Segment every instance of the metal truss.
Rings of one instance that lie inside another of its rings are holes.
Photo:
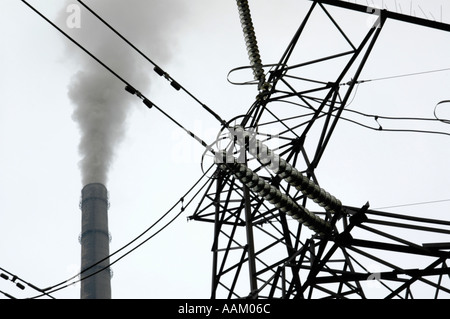
[[[379,11],[372,26],[357,26],[367,28],[365,36],[356,41],[344,31],[329,11],[329,5],[352,10],[356,14],[374,14],[370,8],[342,1],[312,1],[309,11],[277,64],[271,66],[265,77],[254,75],[260,93],[246,114],[240,115],[229,121],[218,141],[216,157],[217,169],[191,219],[214,224],[211,298],[450,298],[449,244],[450,221],[404,215],[371,210],[368,203],[359,207],[348,207],[321,187],[315,172],[366,63],[388,18],[449,31],[448,25],[401,15],[383,10]],[[314,12],[327,18],[330,34],[339,35],[343,48],[326,56],[303,60],[301,39]],[[433,242],[417,242],[421,238],[430,238]],[[247,28],[251,20],[244,17]]]

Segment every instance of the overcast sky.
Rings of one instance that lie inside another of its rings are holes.
[[[99,70],[106,78],[110,75],[19,0],[1,0],[0,5],[0,33],[2,38],[0,89],[0,143],[1,153],[0,178],[0,267],[41,288],[52,286],[78,274],[80,263],[80,247],[81,213],[78,205],[83,184],[79,148],[81,132],[73,115],[76,104],[70,94],[74,76],[80,70]],[[227,74],[233,68],[249,64],[235,1],[176,0],[128,1],[103,1],[85,0],[87,4],[119,30],[189,91],[225,119],[244,114],[253,102],[257,92],[254,86],[233,86],[227,80]],[[440,203],[392,208],[395,212],[435,218],[447,219],[450,205],[449,135],[378,132],[341,120],[316,174],[322,185],[346,205],[361,206],[369,201],[372,208],[436,201]],[[112,238],[110,251],[114,252],[143,232],[177,202],[202,175],[200,160],[203,150],[199,144],[155,109],[147,109],[138,98],[125,92],[123,83],[111,77],[107,87],[112,96],[121,98],[127,109],[121,140],[116,146],[106,185],[110,195],[109,228]],[[195,210],[194,202],[173,224],[142,246],[113,265],[112,298],[206,298],[210,297],[213,225],[186,220]],[[50,19],[72,34],[155,103],[187,128],[209,142],[213,141],[220,127],[218,122],[185,93],[176,91],[152,70],[153,66],[116,38],[87,12],[81,9],[80,30],[67,30],[67,5],[77,1],[31,0],[29,2]],[[389,20],[360,78],[369,80],[450,68],[450,33]],[[432,118],[436,103],[450,99],[450,70],[413,76],[385,79],[360,85],[350,107],[363,112],[387,116]],[[308,0],[249,0],[263,64],[277,63],[311,4]],[[400,12],[450,23],[450,5],[444,1],[386,1],[369,2]],[[348,33],[358,37],[370,17],[339,9],[331,8]],[[379,120],[382,127],[430,130],[450,133],[449,124],[388,121]],[[310,27],[313,37],[308,39],[311,48],[331,47],[322,16],[317,16]],[[20,298],[38,295],[30,287],[21,292],[11,281],[0,280],[0,290]],[[54,293],[55,298],[79,298],[79,284]],[[450,118],[448,103],[438,109],[440,118]],[[375,127],[373,120],[353,115],[354,119]],[[181,206],[177,206],[169,218],[180,212]]]

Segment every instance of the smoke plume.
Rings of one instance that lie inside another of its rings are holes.
[[[72,118],[78,125],[80,133],[79,151],[81,158],[79,163],[83,185],[97,182],[107,185],[108,173],[116,155],[118,147],[126,134],[127,118],[136,102],[124,89],[124,84],[84,52],[70,43],[67,48],[66,58],[75,62],[79,70],[72,78],[68,88],[68,95],[74,107]],[[170,50],[173,39],[172,35],[176,33],[176,25],[180,12],[181,0],[97,0],[88,4],[92,9],[137,47],[147,54],[154,61],[163,66],[170,60]],[[93,54],[131,84],[144,93],[148,91],[152,66],[148,63],[143,68],[142,59],[135,51],[80,5],[77,5],[80,12],[79,28],[66,28],[67,32]],[[68,25],[67,20],[71,13],[65,9],[75,1],[69,1],[60,17],[62,25]]]

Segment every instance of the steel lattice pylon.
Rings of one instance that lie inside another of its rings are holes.
[[[278,63],[264,77],[255,36],[247,36],[250,58],[260,94],[247,113],[230,120],[218,139],[216,157],[217,169],[199,205],[190,219],[212,223],[214,227],[211,298],[374,298],[365,289],[366,281],[375,280],[383,289],[378,289],[376,298],[411,298],[417,296],[416,290],[426,294],[429,298],[450,297],[450,271],[448,265],[450,244],[443,242],[431,244],[418,243],[416,233],[420,232],[423,238],[430,234],[450,235],[450,222],[371,210],[368,204],[350,208],[320,186],[315,171],[369,56],[388,18],[449,31],[450,26],[382,10],[377,13],[377,19],[358,43],[345,33],[328,10],[328,6],[338,6],[365,14],[374,14],[368,7],[341,1],[313,1],[307,14]],[[328,56],[297,62],[302,35],[313,12],[319,10],[348,47]],[[238,1],[244,32],[253,32],[246,1]],[[368,268],[369,263],[378,265],[380,270],[375,273]],[[334,61],[334,69],[328,66]]]

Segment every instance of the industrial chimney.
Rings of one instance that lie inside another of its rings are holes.
[[[111,276],[109,266],[109,247],[110,237],[108,229],[108,218],[107,214],[109,205],[108,198],[108,193],[106,187],[100,183],[90,183],[83,187],[80,205],[82,212],[82,229],[80,241],[81,245],[81,289],[80,293],[81,299],[111,299]]]

